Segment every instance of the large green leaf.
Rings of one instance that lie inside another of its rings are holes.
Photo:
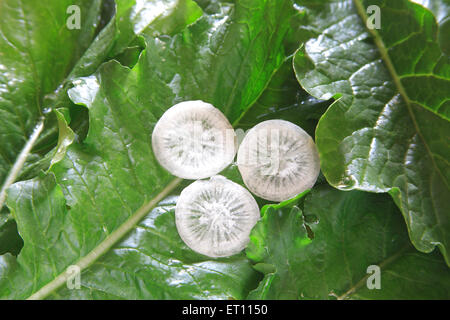
[[[202,11],[194,1],[190,0],[152,0],[148,1],[126,0],[117,2],[116,16],[111,23],[114,23],[117,34],[110,52],[109,56],[113,57],[137,41],[137,37],[145,34],[152,36],[163,34],[170,35],[180,31],[185,27],[195,21],[202,15]]]
[[[299,82],[311,95],[322,98],[341,97],[327,111],[320,121],[316,131],[316,140],[320,154],[322,171],[331,184],[342,189],[356,189],[375,192],[389,192],[400,208],[407,224],[410,237],[416,248],[424,252],[431,252],[436,245],[440,248],[448,264],[450,264],[450,188],[449,148],[450,124],[447,120],[449,103],[450,65],[446,56],[441,54],[436,38],[436,24],[432,14],[418,4],[402,1],[371,1],[381,7],[382,26],[381,30],[367,30],[363,21],[368,2],[353,1],[307,1],[303,8],[305,30],[311,37],[297,53],[295,59],[295,69]]]
[[[105,16],[113,15],[89,46],[85,52],[80,58],[67,77],[65,83],[59,89],[52,99],[56,104],[71,103],[67,98],[66,91],[70,88],[72,80],[78,77],[88,76],[95,72],[102,63],[111,59],[121,57],[119,56],[131,48],[140,52],[144,43],[140,40],[142,35],[169,34],[178,31],[183,28],[192,23],[202,15],[201,9],[197,6],[193,0],[142,0],[138,1],[134,0],[123,0],[116,3],[104,2],[109,6],[114,4],[114,8],[108,8],[107,11],[113,11],[113,13],[109,13]],[[131,54],[135,55],[134,50]]]
[[[71,105],[66,93],[74,78],[92,74],[105,61],[124,51],[139,35],[144,34],[175,32],[196,20],[201,15],[201,11],[192,0],[172,0],[118,1],[116,12],[110,22],[102,20],[109,18],[108,8],[112,1],[65,1],[53,0],[40,3],[33,1],[3,1],[0,5],[0,43],[1,69],[4,73],[0,83],[4,88],[0,96],[0,147],[0,184],[4,179],[16,157],[36,124],[39,117],[46,116],[45,129],[30,155],[20,178],[25,179],[48,167],[50,157],[45,154],[55,147],[57,138],[56,122],[53,114],[47,111],[60,107],[67,107]],[[67,29],[66,23],[72,11],[66,12],[70,5],[77,5],[80,9],[81,30]],[[84,125],[85,113],[75,120],[74,126]],[[96,37],[98,25],[107,24]]]
[[[81,274],[81,289],[70,290],[66,285],[59,292],[54,292],[50,298],[100,299],[177,299],[226,298],[243,299],[259,278],[243,254],[228,259],[212,260],[195,253],[184,245],[176,230],[174,218],[175,196],[164,201],[140,222],[138,226],[99,261],[97,261]],[[75,212],[67,208],[63,190],[56,183],[53,174],[38,179],[17,183],[11,188],[10,199],[14,214],[21,227],[25,245],[16,263],[9,254],[0,259],[3,263],[17,264],[25,270],[9,270],[2,282],[2,295],[6,294],[11,297],[21,297],[30,293],[30,283],[34,283],[31,289],[35,290],[58,276],[60,271],[75,263],[90,243],[80,237],[89,237],[83,229],[87,223],[82,221],[74,221],[82,217],[75,216]],[[111,211],[109,217],[105,215],[104,219],[113,219]],[[91,217],[95,220],[100,217]]]
[[[224,111],[231,121],[238,119],[262,93],[273,74],[285,59],[282,44],[289,16],[293,14],[290,1],[264,2],[257,0],[221,4],[217,11],[205,14],[191,26],[172,36],[150,37],[146,35],[146,48],[132,70],[114,61],[103,64],[94,75],[74,81],[75,87],[68,92],[74,103],[87,105],[89,112],[89,131],[85,141],[70,145],[63,160],[54,164],[46,176],[14,184],[10,190],[8,203],[24,241],[24,247],[16,260],[8,255],[3,256],[0,265],[0,296],[11,298],[42,298],[52,294],[66,298],[99,296],[103,297],[144,298],[166,297],[189,298],[200,297],[200,291],[208,290],[212,297],[226,297],[242,298],[252,285],[255,275],[242,255],[226,260],[210,261],[195,255],[190,255],[176,235],[171,211],[161,214],[154,210],[143,222],[156,224],[146,228],[134,227],[155,205],[169,194],[181,182],[168,174],[155,160],[150,144],[152,128],[165,110],[177,102],[190,99],[200,99],[211,102]],[[60,289],[67,279],[66,268],[73,264],[79,265],[83,271],[81,275],[82,291]],[[156,246],[142,248],[155,238],[168,252]],[[127,232],[131,232],[121,245],[114,246]],[[137,262],[147,264],[149,270],[143,271]],[[135,290],[121,288],[121,280]],[[174,253],[173,260],[169,262],[171,249]],[[167,234],[158,228],[167,228]],[[121,250],[126,244],[130,250]],[[210,281],[221,276],[222,280]],[[95,280],[95,274],[103,277]],[[175,288],[181,289],[177,295]]]
[[[248,259],[242,254],[224,259],[212,260],[206,257],[195,253],[184,244],[179,236],[175,226],[174,213],[176,198],[175,196],[165,200],[139,223],[137,227],[130,234],[99,261],[94,264],[83,274],[82,283],[84,287],[90,289],[72,291],[64,287],[52,298],[103,299],[221,299],[242,299],[246,297],[250,289],[255,287],[260,279],[259,275],[254,272]],[[104,279],[109,279],[105,289]]]
[[[438,252],[431,254],[420,253],[410,244],[404,224],[398,210],[388,196],[354,191],[346,192],[333,189],[327,186],[323,186],[313,189],[311,194],[306,196],[304,204],[304,213],[294,202],[266,207],[264,216],[251,233],[251,243],[247,249],[247,256],[256,262],[255,267],[266,275],[257,288],[251,292],[249,298],[256,299],[439,299],[450,299],[450,272]],[[373,283],[369,278],[374,273],[368,267],[376,264],[380,269],[380,289],[369,289],[366,282]]]
[[[101,1],[77,0],[21,1],[5,0],[0,2],[0,181],[1,185],[20,151],[38,122],[38,118],[46,114],[47,108],[54,106],[49,104],[46,96],[53,93],[64,81],[95,35],[97,25],[100,19],[100,9]],[[56,128],[54,118],[48,117],[45,130],[30,157],[29,161],[36,161],[49,150],[49,141],[56,141]],[[70,30],[65,26],[69,15],[66,11],[70,5],[77,5],[81,11],[81,29]]]

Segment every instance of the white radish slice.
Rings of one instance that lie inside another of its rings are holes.
[[[269,120],[260,123],[251,129],[244,138],[238,150],[237,163],[244,182],[248,189],[256,195],[264,199],[274,201],[283,201],[289,199],[310,188],[315,184],[320,171],[319,156],[313,139],[302,129],[293,123],[282,120]]]
[[[249,234],[260,217],[259,207],[250,192],[243,187],[221,176],[215,176],[207,180],[198,180],[187,187],[182,191],[176,205],[175,215],[178,232],[184,242],[194,251],[210,257],[224,257],[236,254],[243,250],[249,241]]]
[[[152,134],[152,145],[154,153],[159,163],[172,174],[178,177],[186,179],[200,179],[210,177],[220,172],[232,163],[237,150],[237,141],[235,133],[231,125],[222,112],[209,103],[198,101],[187,101],[176,104],[166,111],[156,124]]]

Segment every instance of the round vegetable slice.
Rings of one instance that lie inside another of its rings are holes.
[[[267,200],[276,201],[285,201],[310,188],[315,184],[320,171],[319,156],[313,139],[302,129],[293,123],[283,120],[269,120],[260,123],[251,129],[244,138],[238,150],[237,163],[245,185],[256,195]]]
[[[187,101],[176,104],[166,111],[157,123],[152,134],[152,145],[154,153],[159,163],[172,174],[178,177],[186,179],[200,179],[210,177],[218,173],[232,163],[237,149],[237,141],[235,133],[231,125],[222,112],[209,103],[198,100],[196,101]]]
[[[251,193],[243,187],[221,176],[215,176],[207,180],[198,180],[187,187],[182,191],[177,202],[175,213],[177,230],[184,242],[194,251],[210,257],[224,257],[236,254],[243,250],[248,243],[251,230],[260,217],[259,208]]]

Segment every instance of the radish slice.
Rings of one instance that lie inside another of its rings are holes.
[[[212,105],[199,100],[178,103],[166,111],[157,123],[152,133],[152,145],[154,153],[159,163],[172,174],[178,177],[186,179],[200,179],[210,177],[218,173],[232,163],[237,149],[237,141],[235,133],[231,125],[223,113]]]
[[[179,234],[185,243],[194,251],[210,257],[224,257],[236,254],[243,250],[249,241],[249,233],[260,217],[259,208],[253,196],[243,187],[221,176],[215,176],[207,180],[198,180],[187,187],[182,191],[177,203],[175,212],[176,224]]]
[[[274,201],[282,201],[292,198],[313,186],[317,180],[320,170],[319,156],[313,139],[302,129],[293,123],[282,120],[269,120],[260,123],[251,129],[244,138],[239,148],[237,159],[238,168],[245,184],[251,192],[264,199]]]

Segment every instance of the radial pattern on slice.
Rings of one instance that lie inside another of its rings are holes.
[[[199,100],[178,103],[166,111],[157,123],[152,133],[152,144],[155,155],[160,164],[175,176],[186,179],[200,179],[210,177],[220,172],[233,161],[237,149],[235,132],[228,120],[223,113],[212,105]]]
[[[238,253],[245,248],[249,240],[249,233],[260,217],[259,208],[253,196],[243,187],[221,176],[215,176],[207,180],[199,180],[186,187],[182,192],[177,202],[175,213],[176,217],[176,224],[179,234],[183,240],[190,248],[199,253],[212,257],[225,257]]]
[[[293,123],[282,120],[269,120],[260,123],[251,129],[244,138],[239,148],[237,160],[239,170],[246,186],[255,194],[262,198],[273,201],[281,201],[289,199],[312,187],[316,181],[320,170],[319,156],[313,139],[302,129]]]

